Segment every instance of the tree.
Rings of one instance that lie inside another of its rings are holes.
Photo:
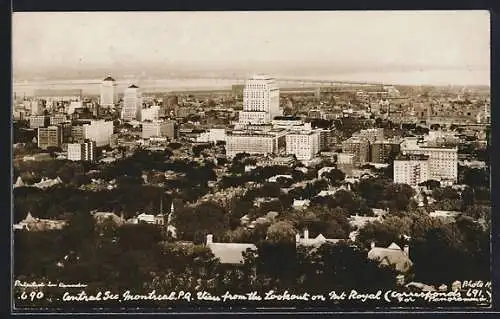
[[[446,200],[444,199],[455,200],[460,199],[460,195],[459,192],[450,187],[446,187],[442,188],[437,188],[432,191],[432,197],[437,201]]]
[[[288,243],[295,242],[295,235],[297,232],[292,223],[285,221],[280,221],[271,225],[267,230],[267,240],[274,243]]]
[[[356,240],[361,243],[365,247],[369,247],[372,241],[376,243],[379,246],[388,247],[392,242],[401,243],[401,239],[403,235],[409,235],[411,230],[412,220],[407,217],[402,217],[390,216],[385,218],[382,222],[377,221],[366,224],[359,232],[359,234]]]
[[[184,240],[191,240],[197,243],[204,242],[206,235],[210,233],[216,237],[221,236],[229,229],[229,218],[224,209],[214,202],[205,202],[195,207],[185,207],[177,212],[174,217],[174,223],[177,228],[178,235]]]
[[[333,289],[337,290],[358,289],[369,291],[394,288],[395,284],[395,272],[387,268],[381,268],[376,262],[369,260],[366,256],[366,252],[362,250],[344,243],[333,244],[329,243],[325,243],[318,249],[310,252],[303,250],[298,253],[298,273],[297,280],[304,289],[324,293],[328,293]]]

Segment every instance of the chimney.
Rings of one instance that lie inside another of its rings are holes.
[[[208,234],[206,237],[206,242],[207,246],[208,244],[212,244],[213,242],[213,236],[212,234]]]
[[[370,247],[371,245],[371,249],[375,248],[375,243],[376,242],[372,241]]]
[[[404,245],[403,252],[404,250],[405,255],[409,257],[409,245]]]
[[[308,229],[305,229],[304,232],[304,241],[305,241],[307,242],[309,238],[309,233]]]

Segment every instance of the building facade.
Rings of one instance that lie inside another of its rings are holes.
[[[116,94],[115,90],[116,88],[116,84],[115,79],[111,78],[113,77],[108,76],[101,82],[100,89],[100,106],[105,107],[112,107],[115,105],[116,101]]]
[[[352,137],[342,142],[342,147],[343,153],[353,154],[354,156],[353,161],[354,159],[354,164],[364,164],[370,160],[370,144],[368,140],[364,138],[356,137]]]
[[[167,137],[174,140],[177,136],[177,126],[175,121],[154,121],[152,122],[142,122],[142,138],[159,137]]]
[[[142,107],[142,98],[139,89],[136,85],[131,85],[125,90],[124,94],[123,103],[123,107],[121,113],[121,119],[127,121],[138,120],[141,114],[140,114]]]
[[[243,111],[240,112],[239,117],[239,122],[253,124],[270,123],[274,117],[282,115],[279,105],[279,89],[277,85],[276,80],[269,76],[263,75],[257,75],[245,81],[245,86],[243,90]]]
[[[153,105],[153,106],[146,108],[141,109],[139,120],[140,121],[155,121],[159,119],[160,115],[160,106],[156,105]]]
[[[237,153],[260,154],[277,154],[280,147],[285,143],[284,136],[277,136],[272,134],[249,132],[242,132],[234,133],[234,132],[226,135],[226,156],[230,158],[234,157]]]
[[[83,143],[72,143],[68,144],[67,159],[73,161],[87,161],[94,162],[96,159],[96,143],[93,141],[87,140]]]
[[[412,139],[406,139],[401,145],[401,152],[404,154],[421,154],[429,157],[429,179],[444,181],[456,182],[458,179],[458,147],[449,147],[445,146],[439,147],[433,147],[423,144],[418,144],[416,140]]]
[[[48,116],[42,115],[33,115],[29,117],[29,124],[30,128],[36,128],[45,127],[49,125],[50,123],[50,119]]]
[[[310,160],[319,152],[320,146],[320,136],[319,132],[299,132],[286,135],[286,155],[295,155],[298,160]]]
[[[66,121],[67,120],[66,115],[62,114],[55,114],[50,117],[50,125],[57,125],[62,123]]]
[[[61,128],[57,126],[49,126],[47,127],[42,127],[38,128],[38,134],[37,138],[38,148],[46,150],[50,147],[60,147],[63,139],[62,132]]]
[[[83,124],[82,127],[83,135],[83,139],[87,139],[96,142],[96,146],[99,147],[109,145],[110,141],[110,138],[113,133],[113,121],[97,120],[91,120],[89,124]]]
[[[394,162],[394,168],[393,170],[394,174],[393,178],[395,183],[408,184],[406,185],[415,186],[430,179],[430,165],[429,156],[417,154],[413,154],[409,155],[402,155],[396,158]]]
[[[375,141],[371,146],[371,163],[387,163],[391,161],[391,159],[395,158],[398,153],[399,155],[400,149],[400,145],[398,142],[386,141]]]

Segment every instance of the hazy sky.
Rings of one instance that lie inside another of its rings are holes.
[[[293,67],[294,63],[317,65],[328,64],[328,67],[351,68],[358,72],[384,68],[389,71],[414,70],[440,72],[454,71],[473,72],[483,78],[479,82],[489,83],[490,53],[489,45],[490,39],[489,12],[485,11],[397,12],[303,12],[156,12],[22,13],[13,13],[13,59],[14,69],[61,67],[65,65],[75,66],[124,64],[155,64],[198,63],[204,66],[253,64],[278,62]]]

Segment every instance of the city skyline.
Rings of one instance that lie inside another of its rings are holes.
[[[63,65],[66,72],[81,75],[91,69],[121,72],[142,71],[146,73],[177,72],[233,72],[237,75],[258,72],[348,80],[371,81],[379,78],[381,82],[407,84],[447,84],[490,85],[489,15],[488,11],[470,11],[456,12],[446,11],[352,12],[305,11],[301,12],[164,12],[20,13],[13,13],[13,75],[40,70],[56,70]]]

